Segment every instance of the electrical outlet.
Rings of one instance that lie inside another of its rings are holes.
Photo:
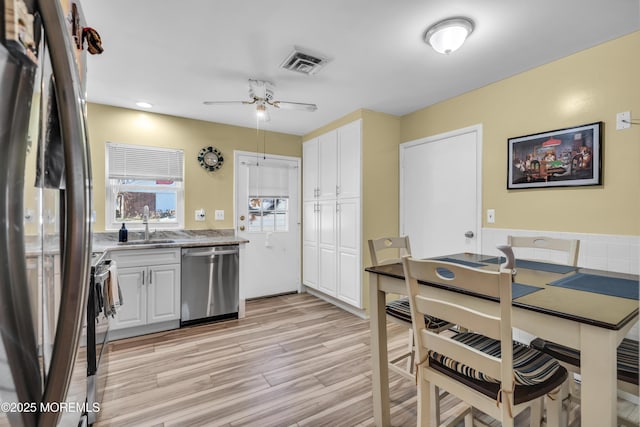
[[[195,211],[195,221],[205,221],[206,215],[206,213],[204,209],[199,209]]]
[[[629,111],[625,112],[623,112],[617,113],[616,118],[616,130],[620,130],[630,128],[631,126],[631,115]]]
[[[488,209],[487,212],[487,223],[494,224],[495,222],[495,210],[493,209]]]
[[[224,220],[224,210],[215,210],[215,220],[218,221]]]

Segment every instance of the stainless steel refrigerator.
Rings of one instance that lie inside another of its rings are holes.
[[[66,0],[0,0],[0,110],[0,426],[74,426],[83,424],[86,407],[86,359],[83,347],[79,346],[85,316],[91,249],[91,170],[86,131],[84,81],[84,51],[82,47],[82,13],[79,4]]]

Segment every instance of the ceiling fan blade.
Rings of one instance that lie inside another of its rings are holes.
[[[203,104],[208,105],[236,105],[249,104],[253,104],[257,101],[254,100],[252,101],[204,101]]]
[[[301,103],[281,101],[275,101],[271,104],[277,108],[289,110],[299,110],[312,112],[317,110],[317,104]]]

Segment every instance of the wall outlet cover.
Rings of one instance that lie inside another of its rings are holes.
[[[215,210],[215,220],[220,221],[220,220],[224,220],[224,210]]]
[[[623,112],[617,113],[616,118],[616,130],[620,130],[630,128],[631,126],[631,114],[628,110],[627,112]]]

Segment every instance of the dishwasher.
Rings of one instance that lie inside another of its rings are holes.
[[[238,318],[239,302],[239,249],[238,245],[188,248],[182,248],[181,283],[181,318],[180,325],[185,326],[227,319]]]

